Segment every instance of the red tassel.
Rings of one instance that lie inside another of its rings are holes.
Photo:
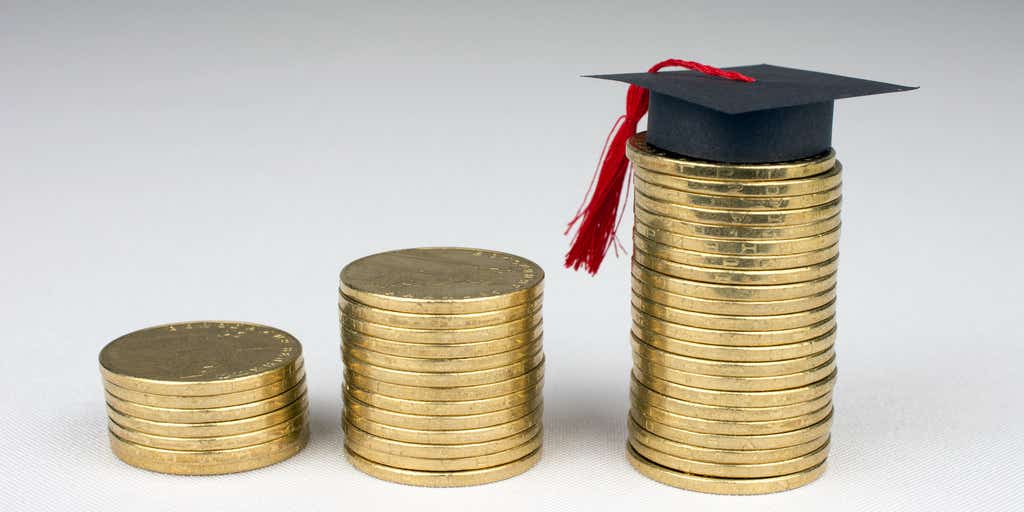
[[[592,275],[596,274],[610,247],[618,243],[616,235],[625,201],[621,196],[629,174],[629,163],[625,152],[627,141],[636,134],[639,121],[648,111],[649,90],[630,84],[627,94],[625,114],[617,119],[605,141],[605,148],[582,204],[566,229],[567,235],[578,222],[579,226],[574,236],[571,247],[565,258],[565,267],[579,270],[581,266]],[[745,82],[755,82],[753,78],[736,72],[728,71],[695,62],[676,59],[668,59],[654,65],[647,71],[652,73],[671,66],[682,67],[713,76]]]

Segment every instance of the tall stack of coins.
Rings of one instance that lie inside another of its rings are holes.
[[[720,164],[669,155],[647,145],[643,133],[632,138],[627,152],[635,170],[635,222],[632,270],[632,345],[634,364],[631,387],[628,458],[638,471],[665,484],[709,493],[756,494],[786,490],[806,484],[824,472],[832,413],[831,394],[836,375],[833,345],[836,332],[834,308],[839,229],[841,167],[832,153],[801,161],[763,165]]]
[[[365,257],[346,266],[341,272],[340,311],[345,379],[343,424],[348,458],[358,469],[381,479],[413,485],[441,487],[475,485],[505,479],[526,471],[539,460],[542,441],[542,390],[543,364],[541,311],[543,272],[534,262],[506,253],[463,248],[423,248],[388,252]]]
[[[121,336],[102,349],[99,359],[106,395],[110,444],[116,456],[128,464],[157,472],[192,475],[233,473],[263,467],[289,458],[304,447],[309,436],[305,376],[299,341],[283,331],[262,325],[221,322],[191,322],[152,327]]]

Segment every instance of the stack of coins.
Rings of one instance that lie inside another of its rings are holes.
[[[655,480],[685,489],[724,494],[757,494],[786,490],[806,484],[824,472],[832,413],[831,396],[836,374],[833,346],[836,330],[834,308],[839,229],[841,167],[832,153],[801,161],[763,165],[720,164],[670,155],[648,146],[642,133],[630,140],[628,154],[635,170],[634,258],[632,263],[633,359],[628,456],[636,469]]]
[[[194,322],[158,326],[130,333],[111,342],[100,352],[100,366],[105,388],[110,444],[117,457],[133,466],[164,473],[198,475],[232,473],[264,467],[289,458],[304,447],[308,439],[308,420],[305,375],[299,341],[281,330],[254,324],[219,322]]]
[[[412,485],[440,487],[475,485],[505,479],[526,471],[539,460],[542,441],[541,429],[543,364],[541,311],[543,272],[535,263],[513,255],[485,250],[454,248],[423,248],[388,252],[365,257],[346,266],[341,273],[340,308],[343,359],[345,367],[343,428],[348,459],[359,469],[377,478]]]

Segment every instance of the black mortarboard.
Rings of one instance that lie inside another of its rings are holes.
[[[731,163],[770,163],[801,159],[827,151],[831,146],[831,138],[834,100],[846,98],[912,90],[916,88],[809,71],[762,64],[724,69],[745,74],[757,81],[749,83],[731,80],[692,71],[598,75],[591,77],[629,83],[650,90],[646,143],[660,149],[692,158]]]

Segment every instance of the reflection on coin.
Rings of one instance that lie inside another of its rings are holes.
[[[835,353],[831,348],[819,353],[807,357],[771,362],[745,363],[741,362],[727,362],[688,357],[675,354],[662,350],[632,338],[631,343],[633,351],[645,359],[652,361],[662,366],[696,374],[738,377],[757,377],[782,376],[797,373],[803,370],[816,367],[826,363],[834,357]]]
[[[637,381],[634,376],[631,380],[630,392],[638,401],[672,413],[714,421],[747,422],[756,422],[781,420],[803,416],[813,413],[829,405],[832,397],[831,393],[826,393],[821,396],[808,401],[790,405],[770,407],[736,407],[716,406],[685,401],[665,395],[654,390]]]
[[[726,315],[693,311],[671,307],[634,294],[630,297],[633,307],[651,316],[665,321],[699,328],[736,331],[773,331],[799,328],[819,323],[830,319],[835,313],[834,303],[830,302],[816,308],[800,312],[777,315]]]
[[[735,240],[690,236],[652,227],[637,219],[634,225],[634,232],[639,233],[646,238],[671,247],[705,253],[725,255],[755,256],[789,255],[824,249],[837,244],[840,237],[840,228],[837,227],[823,233],[791,239]]]
[[[396,427],[419,430],[438,431],[464,430],[485,428],[513,421],[524,416],[537,409],[543,401],[540,395],[533,397],[530,401],[502,410],[480,414],[455,416],[417,415],[395,412],[377,408],[361,402],[350,395],[345,395],[345,415],[349,417],[358,416],[373,422]]]
[[[342,327],[342,339],[344,345],[358,347],[379,352],[405,357],[414,357],[428,359],[445,359],[478,357],[499,354],[534,344],[539,341],[543,333],[543,322],[540,322],[530,330],[508,337],[488,341],[460,344],[444,344],[400,342],[373,337]]]
[[[651,388],[670,396],[683,400],[711,405],[738,407],[770,407],[794,404],[814,399],[832,390],[836,376],[835,371],[824,379],[802,387],[772,391],[743,392],[737,391],[722,391],[686,386],[655,377],[643,372],[640,368],[634,367],[633,374],[637,380]]]
[[[677,263],[655,257],[647,254],[638,248],[634,247],[633,259],[639,264],[655,271],[677,278],[710,283],[744,285],[769,285],[792,284],[826,278],[835,274],[838,267],[838,257],[816,264],[795,268],[772,270],[732,270],[708,268]]]
[[[794,254],[776,255],[723,255],[676,248],[657,242],[646,237],[640,231],[634,231],[633,239],[635,248],[651,256],[680,264],[723,269],[750,270],[764,270],[797,268],[821,263],[836,257],[838,253],[838,245],[834,244],[821,249]]]
[[[467,358],[429,359],[414,357],[405,357],[382,353],[354,345],[343,345],[343,353],[350,354],[353,358],[371,365],[401,371],[432,373],[449,373],[474,372],[499,368],[510,365],[527,358],[543,348],[541,343],[538,339],[534,344],[528,345],[505,352],[486,356]]]
[[[635,175],[645,181],[662,187],[699,194],[747,198],[768,198],[814,194],[837,188],[841,185],[842,166],[837,160],[834,166],[826,172],[805,178],[769,181],[723,181],[675,176],[651,171],[638,166],[634,166]]]
[[[124,440],[111,432],[109,436],[112,448],[116,456],[128,464],[153,471],[176,474],[197,475],[223,474],[248,470],[266,466],[285,460],[301,450],[308,441],[308,430],[304,429],[258,445],[226,450],[200,451],[184,451],[160,449],[147,447]]]
[[[841,224],[840,216],[836,215],[829,218],[796,225],[729,225],[711,224],[680,220],[645,209],[643,199],[634,205],[634,215],[636,220],[652,228],[690,237],[739,241],[773,241],[805,238],[823,234],[837,229]]]
[[[828,454],[829,445],[827,442],[816,450],[806,455],[785,461],[754,464],[722,464],[685,459],[654,450],[640,443],[631,442],[633,449],[643,457],[662,466],[688,473],[723,478],[765,478],[794,473],[813,467],[825,461]]]
[[[347,449],[368,460],[393,467],[400,467],[411,470],[424,471],[462,471],[484,469],[510,463],[522,458],[539,449],[541,445],[542,438],[540,432],[533,438],[518,446],[501,452],[462,458],[427,458],[398,455],[378,451],[357,443],[346,443]]]
[[[344,362],[351,371],[385,382],[404,385],[428,387],[459,387],[491,384],[504,381],[524,374],[538,365],[542,364],[544,356],[543,351],[539,348],[528,357],[502,367],[470,372],[450,372],[440,373],[414,372],[399,370],[393,370],[371,365],[358,359],[350,353],[344,352]]]
[[[464,471],[442,472],[426,472],[396,468],[369,461],[347,449],[348,459],[357,469],[379,479],[410,485],[429,487],[453,487],[478,485],[503,480],[520,474],[531,468],[540,460],[541,450],[539,449],[533,453],[523,458],[508,464],[484,469]]]
[[[645,131],[633,136],[628,142],[626,150],[628,158],[634,166],[673,176],[680,176],[727,181],[764,181],[798,179],[821,174],[833,168],[836,162],[836,157],[833,151],[805,159],[775,164],[730,164],[690,160],[683,157],[677,157],[647,144]]]
[[[398,456],[415,457],[431,459],[457,459],[498,453],[518,447],[536,437],[541,431],[541,425],[537,425],[507,437],[488,442],[453,445],[444,445],[413,443],[396,441],[372,435],[359,429],[347,422],[343,422],[347,445],[358,445],[374,451]]]
[[[631,289],[634,294],[657,303],[676,308],[690,311],[721,315],[755,316],[770,315],[781,315],[802,312],[823,306],[833,301],[836,295],[835,286],[823,292],[800,298],[774,301],[739,301],[697,298],[673,293],[648,284],[635,277],[633,277]]]
[[[395,341],[410,343],[439,344],[464,344],[488,341],[511,337],[531,330],[541,322],[541,313],[536,314],[506,323],[470,329],[450,330],[422,329],[414,329],[402,328],[369,322],[346,316],[342,316],[341,323],[343,327],[369,336]]]
[[[232,421],[266,414],[279,409],[293,402],[306,392],[304,379],[282,393],[260,401],[245,404],[212,408],[171,408],[143,405],[121,399],[108,392],[105,394],[107,402],[111,407],[123,413],[140,419],[160,422],[181,423],[202,423]]]
[[[193,438],[208,437],[221,437],[246,433],[267,428],[282,422],[306,410],[308,404],[305,395],[294,402],[282,408],[267,414],[238,420],[220,422],[198,423],[178,423],[151,421],[127,415],[108,406],[107,412],[110,419],[122,426],[148,434],[171,437]]]
[[[702,208],[725,210],[755,211],[760,210],[768,211],[801,209],[824,204],[838,199],[841,195],[841,189],[837,187],[807,194],[783,196],[758,196],[754,197],[738,196],[724,196],[683,191],[663,186],[656,182],[664,180],[650,179],[652,173],[647,173],[641,170],[634,176],[634,184],[637,190],[655,200],[684,205],[690,205]]]
[[[693,327],[658,319],[639,310],[634,307],[632,312],[635,325],[645,330],[672,338],[711,345],[752,347],[765,346],[786,345],[808,340],[821,336],[835,329],[836,325],[834,318],[830,316],[823,320],[801,327],[786,329],[759,331],[741,331]]]
[[[634,259],[632,265],[632,273],[635,278],[649,285],[677,294],[708,299],[739,301],[770,301],[796,299],[820,293],[836,287],[836,276],[832,275],[819,279],[804,282],[778,285],[745,285],[710,283],[673,277],[645,267]]]
[[[630,418],[629,425],[630,438],[636,442],[658,451],[677,457],[698,461],[726,464],[754,464],[784,461],[808,454],[828,442],[828,437],[823,437],[804,443],[788,447],[763,450],[727,450],[704,448],[680,443],[666,439],[646,431]]]
[[[530,387],[501,396],[475,400],[453,401],[433,401],[413,400],[391,397],[377,393],[370,392],[359,388],[352,382],[346,383],[345,392],[362,402],[378,408],[396,412],[418,415],[427,415],[431,414],[445,416],[481,414],[506,409],[527,402],[541,393],[543,385],[542,381]]]
[[[497,397],[523,390],[536,384],[542,380],[544,375],[543,365],[539,365],[523,375],[499,382],[479,385],[447,388],[427,388],[423,387],[388,383],[365,376],[347,368],[344,377],[346,382],[369,392],[376,393],[392,397],[412,400],[435,401],[455,401],[476,400]]]
[[[110,431],[123,440],[149,447],[173,450],[198,451],[215,450],[225,450],[255,445],[267,442],[298,431],[307,427],[308,419],[308,411],[303,411],[290,419],[267,428],[247,433],[218,437],[184,438],[152,435],[121,426],[112,420],[108,421]]]
[[[426,444],[448,445],[480,443],[502,439],[541,424],[542,406],[528,414],[507,423],[482,428],[459,430],[422,430],[392,426],[374,422],[363,417],[345,412],[344,419],[361,430],[376,436],[403,442]]]
[[[758,435],[727,435],[700,433],[669,426],[651,419],[636,409],[631,409],[630,415],[635,422],[646,430],[658,436],[678,442],[695,446],[717,449],[738,450],[762,450],[788,447],[809,442],[828,434],[831,423],[831,415],[816,424],[800,429],[781,433]]]
[[[448,314],[410,313],[385,310],[367,306],[341,295],[340,307],[343,315],[378,324],[411,329],[468,329],[485,327],[510,322],[534,314],[540,310],[542,305],[542,297],[537,297],[528,302],[503,309],[479,313]]]
[[[165,395],[141,392],[124,388],[110,382],[104,382],[104,388],[110,394],[120,399],[140,404],[158,407],[188,409],[225,407],[261,401],[283,393],[305,377],[305,372],[301,367],[298,372],[285,379],[258,388],[226,394],[199,396],[183,396]]]
[[[744,392],[768,392],[802,387],[818,382],[832,374],[836,368],[834,357],[818,366],[792,374],[760,377],[747,377],[704,375],[692,373],[660,365],[634,352],[634,367],[646,374],[672,382],[680,385],[712,390]]]
[[[782,419],[759,421],[730,421],[711,420],[677,414],[657,407],[643,398],[638,394],[632,394],[633,405],[646,417],[661,424],[693,432],[702,433],[740,436],[749,435],[764,435],[782,433],[808,427],[817,423],[830,415],[832,411],[832,404],[827,404],[816,411],[800,416]]]
[[[789,344],[761,346],[725,346],[691,342],[675,339],[646,330],[634,323],[632,327],[632,333],[635,338],[661,350],[684,356],[713,360],[743,362],[774,362],[810,356],[833,347],[836,334],[835,329],[813,339]]]

